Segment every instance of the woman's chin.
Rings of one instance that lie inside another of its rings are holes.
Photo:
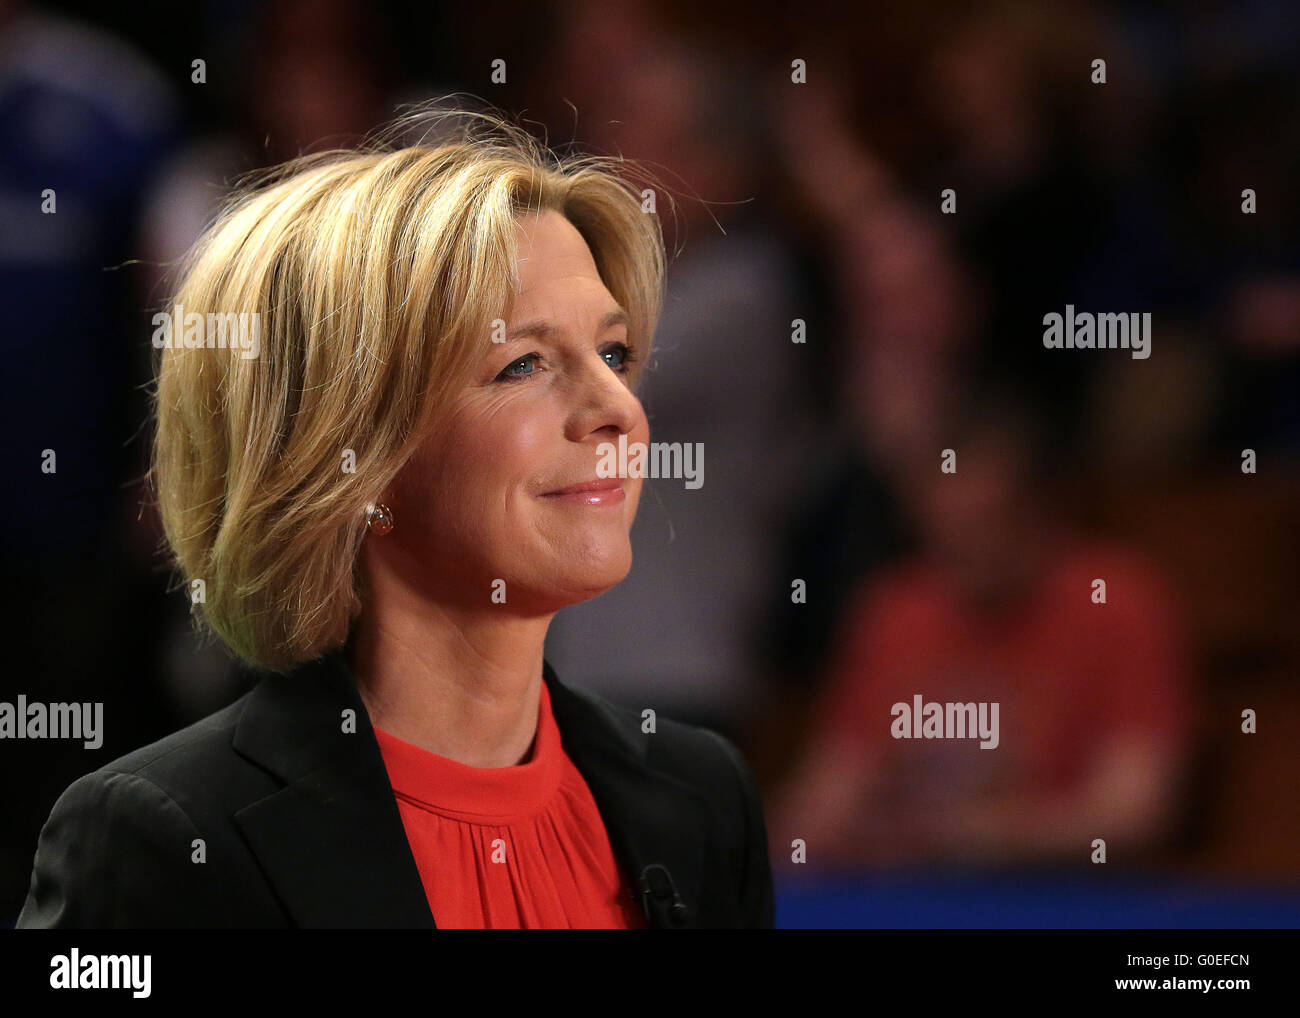
[[[600,596],[625,579],[631,569],[631,555],[629,553],[606,562],[590,563],[581,570],[565,570],[556,585],[561,597],[566,604],[575,604]]]

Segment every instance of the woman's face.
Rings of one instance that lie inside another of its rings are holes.
[[[598,479],[599,446],[626,434],[628,445],[649,440],[649,426],[642,406],[630,388],[627,326],[615,319],[620,306],[602,282],[590,250],[576,228],[557,212],[521,216],[518,225],[521,288],[506,320],[506,343],[485,342],[481,364],[428,440],[397,479],[389,495],[396,525],[390,534],[371,543],[419,590],[469,604],[492,604],[493,582],[504,579],[505,604],[518,610],[546,612],[598,595],[623,579],[631,565],[630,531],[640,496],[640,478]],[[557,497],[555,491],[598,480],[606,490]]]

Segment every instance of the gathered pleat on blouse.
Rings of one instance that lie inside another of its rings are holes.
[[[602,819],[586,782],[564,750],[545,681],[541,685],[537,734],[529,758],[516,767],[475,768],[430,752],[376,728],[375,732],[436,926],[440,928],[645,928],[645,918],[618,866]]]

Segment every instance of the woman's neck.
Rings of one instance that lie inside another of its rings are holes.
[[[469,766],[488,768],[514,766],[527,759],[537,729],[544,642],[552,615],[524,616],[508,613],[506,606],[491,603],[473,609],[423,600],[409,590],[389,589],[371,589],[366,610],[356,624],[347,650],[360,694],[374,726],[414,745]]]

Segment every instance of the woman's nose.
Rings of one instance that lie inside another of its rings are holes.
[[[597,432],[605,432],[611,435],[628,434],[637,426],[643,416],[640,400],[630,389],[624,377],[608,366],[602,358],[589,365],[585,365],[575,389],[576,408],[570,419],[571,440],[580,441]]]

